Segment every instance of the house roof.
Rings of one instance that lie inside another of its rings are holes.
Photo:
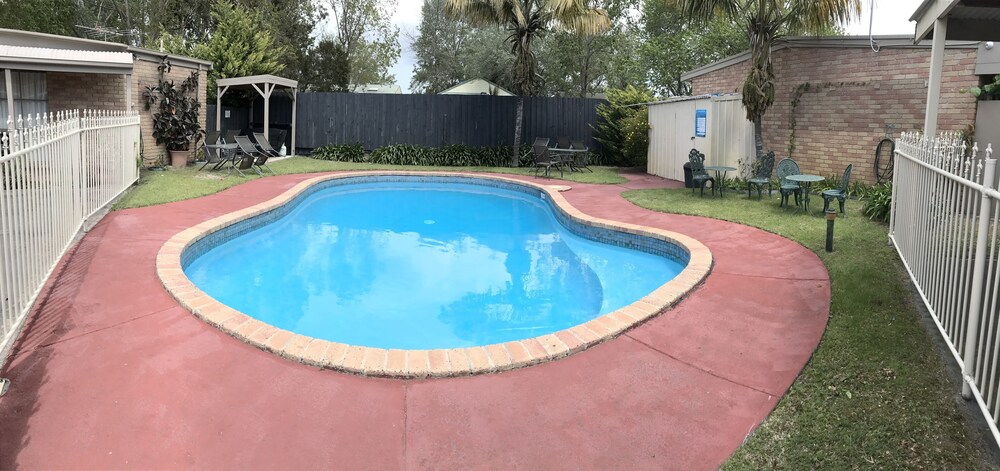
[[[471,85],[481,85],[486,86],[488,90],[493,89],[497,90],[497,95],[506,95],[513,96],[514,94],[500,86],[488,80],[480,78],[467,80],[438,93],[441,94],[465,94],[457,90],[463,87]]]
[[[871,48],[871,42],[868,36],[797,36],[783,38],[774,42],[771,52],[789,48]],[[717,70],[746,61],[750,58],[750,52],[746,51],[689,71],[681,75],[681,79],[687,81]],[[911,37],[906,35],[886,35],[872,37],[878,43],[880,48],[930,48],[932,44],[928,41],[913,42]],[[950,41],[946,44],[946,48],[978,48],[978,41]]]
[[[395,84],[358,84],[351,90],[355,93],[367,93],[390,94],[402,94],[402,90],[400,86]]]
[[[0,29],[0,47],[7,47],[7,55],[0,54],[0,68],[53,71],[69,71],[93,73],[131,73],[134,57],[155,60],[165,57],[174,62],[201,69],[211,69],[212,62],[195,58],[111,42],[9,29]],[[123,56],[128,58],[126,66]]]

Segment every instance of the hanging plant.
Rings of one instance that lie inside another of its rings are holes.
[[[193,72],[177,86],[173,80],[166,80],[165,75],[172,69],[165,57],[158,66],[159,78],[157,86],[146,86],[143,95],[146,111],[157,105],[157,110],[152,114],[153,124],[152,134],[157,144],[161,144],[171,151],[184,151],[189,149],[190,144],[202,136],[203,132],[199,124],[200,104],[197,94],[199,82],[198,72]]]

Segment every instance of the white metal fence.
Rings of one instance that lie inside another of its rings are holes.
[[[957,134],[946,133],[935,139],[926,139],[918,133],[904,133],[897,143],[893,184],[892,213],[889,235],[933,319],[963,372],[963,396],[977,400],[996,440],[1000,442],[997,425],[1000,418],[1000,314],[1000,262],[998,227],[1000,223],[1000,194],[997,190],[996,160],[991,158],[992,148],[968,147]]]
[[[70,111],[7,122],[7,131],[0,133],[0,322],[0,366],[3,361],[42,286],[86,220],[110,202],[138,179],[139,115],[133,112],[89,111]]]

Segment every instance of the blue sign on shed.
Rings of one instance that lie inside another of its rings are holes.
[[[695,124],[695,133],[696,137],[706,137],[707,119],[707,109],[696,109]]]

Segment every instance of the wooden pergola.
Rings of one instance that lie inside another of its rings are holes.
[[[296,106],[296,96],[298,85],[296,80],[270,75],[256,75],[250,76],[221,79],[217,81],[218,90],[217,94],[216,131],[221,131],[221,97],[229,90],[254,90],[264,99],[264,135],[269,137],[269,104],[270,98],[275,89],[285,90],[292,98],[291,129],[291,147],[289,155],[295,156]]]
[[[932,48],[925,118],[924,135],[932,138],[937,133],[937,120],[943,70],[944,49],[946,39],[959,40],[987,41],[1000,39],[1000,3],[995,0],[924,0],[909,19],[916,22],[914,42],[918,42],[928,37],[932,37]]]

